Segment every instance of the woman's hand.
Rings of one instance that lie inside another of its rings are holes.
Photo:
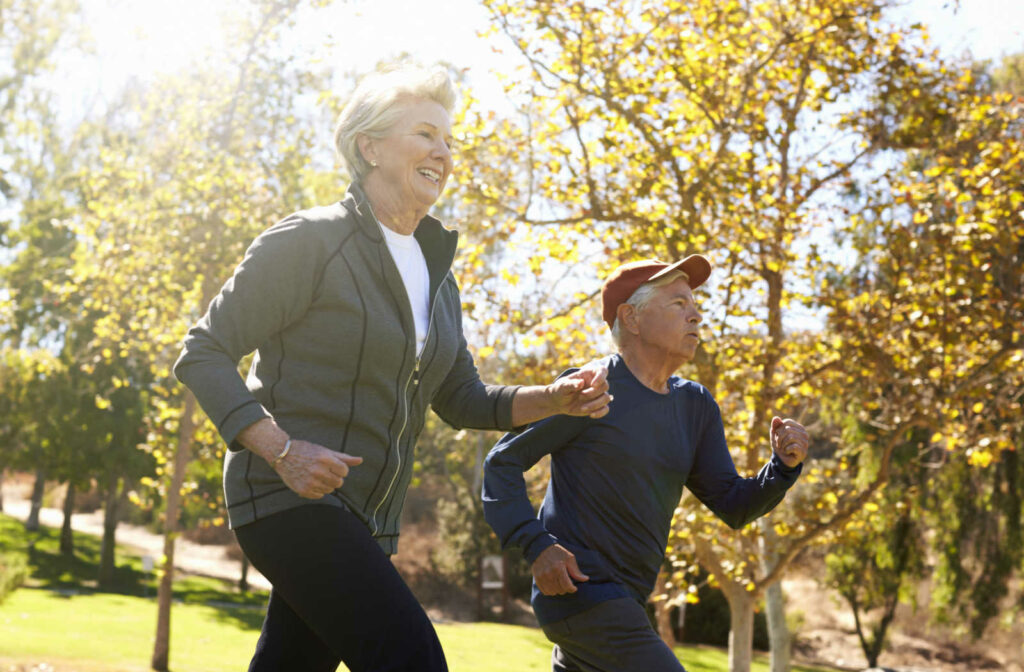
[[[560,414],[600,418],[609,412],[608,406],[613,398],[608,392],[609,386],[607,381],[608,369],[604,364],[592,362],[580,369],[549,384],[546,389],[552,404],[553,414]]]
[[[600,418],[608,413],[608,406],[613,398],[608,392],[609,386],[607,381],[608,369],[603,364],[591,362],[579,370],[544,386],[528,386],[519,388],[513,400],[512,409],[512,420],[514,426],[522,426],[555,415],[589,416],[593,418]]]
[[[272,466],[288,487],[304,498],[319,499],[342,486],[349,473],[349,468],[362,462],[363,458],[333,451],[317,444],[293,439],[288,454],[275,465],[271,462]]]
[[[278,460],[289,440],[289,435],[270,418],[264,418],[250,425],[239,432],[237,439],[245,447],[268,462],[288,487],[304,498],[317,499],[341,487],[349,472],[349,468],[362,463],[362,458],[330,450],[318,444],[291,438],[291,445],[284,457]]]

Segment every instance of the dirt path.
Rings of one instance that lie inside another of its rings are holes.
[[[241,572],[241,562],[227,556],[227,547],[218,545],[204,545],[195,543],[179,537],[175,549],[175,565],[179,573],[199,575],[237,581]],[[164,538],[141,526],[119,523],[116,532],[116,543],[137,549],[139,554],[159,558],[163,553]],[[3,513],[25,521],[30,513],[30,504],[18,486],[5,480],[3,488]],[[73,531],[102,536],[103,532],[103,510],[90,513],[77,513],[72,515]],[[40,524],[50,527],[59,528],[63,525],[63,512],[53,508],[43,508],[40,512]],[[254,568],[250,567],[248,577],[249,586],[259,589],[270,589],[269,582]]]

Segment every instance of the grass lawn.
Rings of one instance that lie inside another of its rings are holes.
[[[113,592],[97,592],[94,584],[100,543],[94,537],[76,535],[76,558],[62,558],[57,551],[57,531],[44,529],[28,536],[20,522],[0,514],[0,550],[22,550],[32,542],[30,587],[17,590],[0,605],[0,671],[29,670],[45,662],[55,672],[141,672],[149,670],[156,620],[155,586],[142,570],[140,559],[122,551],[118,553],[118,571]],[[218,580],[191,577],[175,584],[176,603],[172,609],[170,667],[175,672],[224,672],[245,669],[258,636],[266,594],[255,593],[242,596]],[[491,623],[448,623],[436,626],[452,672],[547,672],[550,668],[550,645],[539,629]],[[689,672],[718,672],[728,669],[726,652],[712,647],[684,647],[676,650]],[[794,672],[824,672],[824,668],[793,666]],[[755,672],[769,671],[763,657],[752,666]]]
[[[22,521],[0,513],[0,552],[11,551],[27,552],[30,571],[28,586],[56,590],[92,591],[98,589],[97,581],[101,544],[101,539],[94,535],[74,533],[74,557],[62,556],[59,551],[59,530],[41,526],[38,532],[26,532]],[[216,601],[255,606],[266,604],[267,593],[258,591],[242,594],[220,579],[190,576],[175,580],[174,598],[189,603]],[[141,555],[118,544],[116,548],[116,567],[111,585],[104,588],[104,592],[138,596],[154,596],[158,587],[155,573],[143,571]]]
[[[66,595],[39,589],[19,589],[0,606],[0,670],[12,665],[50,664],[59,672],[141,672],[149,669],[156,615],[155,599],[104,593]],[[175,604],[172,613],[171,669],[175,672],[232,672],[245,668],[257,638],[261,612],[252,608],[195,604]],[[439,624],[438,629],[452,672],[548,672],[550,645],[538,629],[491,623]],[[676,649],[689,672],[720,672],[727,669],[726,652],[710,647]],[[767,672],[769,666],[762,658],[753,665],[755,672]],[[794,667],[797,672],[820,672],[822,668]]]
[[[47,663],[61,668],[88,662],[93,669],[105,672],[147,670],[152,651],[156,619],[156,599],[105,593],[66,595],[44,590],[20,589],[0,605],[0,660],[8,659],[25,663]],[[171,668],[177,672],[242,670],[256,639],[261,613],[250,609],[213,607],[197,604],[176,604],[172,610]]]

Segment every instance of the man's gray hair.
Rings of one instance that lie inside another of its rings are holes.
[[[650,300],[655,290],[663,286],[670,284],[682,277],[689,281],[689,276],[684,271],[676,270],[654,280],[640,285],[623,305],[631,305],[638,311],[643,309]],[[616,316],[611,332],[612,337],[616,346],[621,346],[622,334],[618,317]]]
[[[446,70],[440,67],[429,69],[408,63],[370,73],[362,79],[343,110],[339,116],[334,136],[335,147],[353,181],[360,182],[370,169],[370,165],[361,154],[357,141],[359,135],[364,134],[372,138],[385,137],[405,111],[403,103],[412,98],[431,100],[442,106],[450,115],[454,109],[456,98],[454,86]]]

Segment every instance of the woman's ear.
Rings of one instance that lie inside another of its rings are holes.
[[[376,165],[376,148],[373,139],[363,133],[359,133],[356,138],[357,146],[363,159],[372,165]]]

